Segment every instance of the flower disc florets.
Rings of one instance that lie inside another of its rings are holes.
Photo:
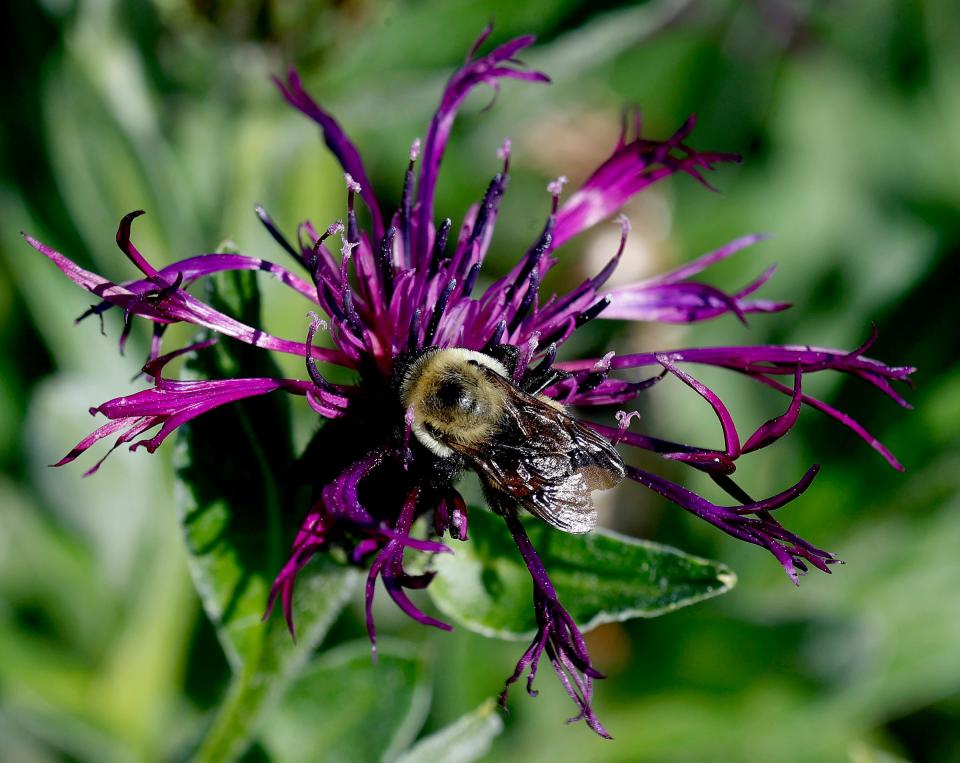
[[[421,611],[406,593],[429,585],[433,573],[410,573],[403,564],[406,550],[448,554],[442,535],[461,541],[468,537],[468,511],[454,481],[468,461],[439,455],[417,438],[415,414],[400,393],[405,368],[430,348],[457,348],[483,354],[502,364],[509,384],[558,408],[624,406],[670,375],[704,399],[721,426],[723,449],[697,447],[630,431],[635,412],[622,411],[610,425],[579,422],[612,443],[642,449],[705,472],[732,497],[732,505],[720,506],[652,472],[628,466],[625,475],[731,535],[769,550],[794,580],[811,565],[827,572],[836,558],[785,529],[770,513],[802,494],[817,473],[815,465],[783,492],[755,501],[732,478],[739,457],[770,445],[790,431],[804,405],[820,410],[857,434],[895,467],[901,468],[889,451],[852,418],[802,391],[805,375],[833,369],[859,378],[905,406],[891,382],[906,381],[913,368],[888,366],[865,356],[875,337],[851,352],[810,347],[734,346],[680,349],[559,361],[559,350],[577,329],[596,318],[689,323],[731,314],[738,318],[786,309],[787,304],[751,298],[773,273],[769,270],[733,294],[691,279],[700,272],[759,240],[758,235],[738,239],[665,275],[613,289],[603,287],[622,257],[630,225],[620,216],[621,241],[606,267],[565,295],[542,295],[540,286],[562,243],[617,212],[637,193],[662,178],[681,172],[706,185],[702,173],[738,156],[695,151],[685,143],[695,124],[692,117],[665,141],[652,140],[626,128],[609,158],[564,201],[565,176],[549,184],[543,231],[508,272],[479,293],[476,288],[508,181],[511,146],[506,140],[497,153],[502,166],[452,237],[452,221],[435,219],[434,200],[439,169],[459,105],[478,84],[498,88],[502,79],[547,82],[545,74],[521,68],[514,56],[534,41],[523,36],[478,57],[487,29],[447,85],[423,141],[414,139],[403,178],[400,207],[385,219],[358,152],[338,123],[305,92],[295,71],[276,84],[287,101],[315,122],[345,172],[347,217],[321,230],[304,221],[291,244],[261,207],[256,212],[275,240],[304,273],[303,277],[267,260],[236,254],[205,254],[155,270],[130,241],[133,212],[121,221],[116,243],[145,277],[123,285],[108,281],[28,236],[27,241],[100,301],[83,317],[119,307],[124,315],[121,348],[135,315],[151,321],[155,330],[146,372],[153,386],[91,409],[109,419],[58,463],[67,464],[99,440],[116,435],[115,443],[153,450],[183,423],[226,403],[279,390],[305,397],[312,410],[327,421],[320,441],[328,447],[311,508],[272,589],[269,608],[279,599],[292,632],[292,597],[297,574],[315,555],[339,546],[353,563],[369,568],[366,590],[367,626],[375,645],[372,603],[378,577],[391,598],[416,621],[444,629],[451,627]],[[608,735],[591,708],[592,680],[599,677],[577,625],[564,609],[512,506],[497,505],[531,574],[538,632],[507,683],[527,672],[529,693],[544,651],[583,719],[600,735]],[[188,286],[212,274],[232,270],[267,271],[325,316],[312,315],[304,342],[282,339],[233,319],[188,293]],[[184,352],[205,350],[210,341],[162,353],[164,329],[176,321],[190,323],[250,345],[304,357],[307,379],[247,378],[179,381],[162,377],[165,363]],[[743,439],[721,398],[690,372],[700,365],[729,369],[786,395],[786,410]],[[320,363],[351,369],[356,382],[336,385],[324,376]],[[415,521],[428,515],[434,538],[412,537]],[[333,348],[314,347],[317,332],[329,332]],[[370,227],[360,228],[357,201],[365,205]]]

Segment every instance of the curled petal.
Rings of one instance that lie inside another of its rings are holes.
[[[633,196],[652,183],[677,172],[685,172],[705,184],[699,169],[713,169],[714,162],[739,162],[739,157],[732,154],[698,153],[681,142],[693,129],[695,118],[691,117],[670,139],[661,142],[638,138],[627,144],[618,145],[613,153],[558,210],[555,234],[555,246],[560,245],[574,236],[620,210]]]
[[[500,696],[500,704],[504,707],[510,685],[519,680],[524,672],[528,672],[527,689],[529,694],[536,696],[533,685],[541,655],[546,653],[558,678],[579,711],[570,721],[584,720],[593,731],[604,738],[612,738],[592,710],[593,679],[605,677],[593,667],[583,636],[573,619],[560,603],[548,574],[527,535],[514,509],[510,507],[503,511],[504,518],[533,580],[533,597],[538,629],[530,645],[518,662],[514,671],[507,680]]]
[[[669,356],[658,353],[657,360],[663,367],[693,389],[710,404],[721,424],[723,430],[725,445],[725,453],[732,461],[740,454],[740,446],[739,437],[732,416],[717,394],[701,382],[675,366]]]
[[[787,530],[768,513],[781,507],[800,496],[809,486],[819,470],[819,466],[813,465],[796,484],[778,494],[763,500],[732,507],[719,506],[683,487],[652,473],[633,467],[627,467],[627,476],[661,495],[682,508],[707,521],[732,536],[767,549],[776,557],[794,583],[806,569],[807,562],[828,573],[829,565],[839,562],[833,554],[820,549]]]
[[[271,613],[278,597],[281,599],[284,617],[292,637],[296,639],[295,625],[293,615],[293,596],[296,577],[317,552],[324,548],[328,540],[327,535],[329,531],[329,517],[320,511],[314,511],[307,516],[297,534],[291,555],[278,574],[272,586],[262,620],[266,620]]]
[[[82,440],[62,459],[54,465],[61,466],[74,460],[96,442],[120,430],[126,430],[115,445],[123,444],[144,432],[159,426],[161,430],[151,438],[135,441],[130,447],[131,451],[144,446],[151,453],[179,426],[209,411],[229,403],[283,389],[291,394],[305,395],[311,386],[309,382],[289,379],[258,378],[206,381],[179,381],[159,379],[157,386],[130,395],[112,399],[93,409],[91,413],[100,413],[112,420]]]
[[[773,377],[783,375],[807,374],[830,370],[846,373],[870,384],[899,403],[906,403],[892,388],[891,381],[907,383],[915,368],[907,366],[890,366],[861,354],[872,344],[872,339],[852,352],[818,347],[760,345],[690,348],[660,352],[618,355],[609,362],[611,370],[661,365],[660,357],[667,357],[672,364],[691,363],[714,366],[738,372],[793,398],[796,392]],[[890,451],[852,417],[813,397],[801,393],[801,402],[830,416],[854,432],[899,471],[903,469]],[[589,379],[597,360],[586,359],[556,363],[557,367],[574,375],[573,387]],[[791,407],[788,417],[778,422],[781,426],[792,421]],[[763,438],[752,443],[756,448]],[[626,402],[621,397],[616,402]]]
[[[282,339],[238,321],[199,300],[181,288],[182,274],[174,282],[161,287],[152,281],[152,291],[134,291],[132,287],[142,288],[144,281],[134,282],[128,286],[116,284],[77,265],[63,255],[29,236],[23,235],[26,241],[56,264],[59,269],[73,281],[106,302],[123,310],[126,318],[138,315],[158,324],[185,322],[200,326],[257,347],[304,356],[307,350],[303,343]],[[317,348],[314,353],[324,361],[352,367],[354,362],[338,350]],[[103,312],[99,306],[86,314]]]
[[[316,122],[322,131],[325,143],[338,160],[343,168],[361,187],[360,194],[371,213],[375,237],[379,238],[383,232],[383,222],[379,206],[359,153],[338,122],[315,102],[303,88],[300,77],[295,69],[289,69],[286,83],[275,77],[275,83],[283,96],[290,104]]]
[[[751,435],[743,446],[742,452],[746,453],[766,447],[782,437],[791,429],[798,419],[802,401],[801,387],[802,381],[802,374],[798,367],[795,374],[793,395],[787,410],[784,414],[768,421],[763,424]]]
[[[411,576],[403,569],[403,556],[406,545],[403,540],[408,534],[413,521],[415,510],[420,494],[419,488],[413,488],[408,494],[393,529],[396,534],[382,549],[372,564],[368,576],[365,591],[365,601],[366,624],[374,655],[376,654],[376,633],[372,610],[377,576],[381,577],[388,593],[393,600],[409,617],[422,624],[432,626],[442,630],[452,630],[452,626],[429,616],[424,613],[411,602],[404,592],[403,588],[422,588],[425,583],[416,576]]]
[[[852,431],[874,450],[894,469],[903,472],[904,468],[896,457],[884,444],[853,417],[814,397],[801,393],[800,398],[803,403],[825,414]],[[756,375],[755,378],[762,383],[785,394],[790,394],[790,388],[775,379],[762,375]]]
[[[474,88],[485,83],[495,87],[500,79],[509,78],[537,82],[548,82],[549,78],[543,73],[516,68],[514,57],[519,51],[531,45],[535,38],[531,36],[519,37],[498,47],[486,55],[473,60],[473,54],[486,38],[488,32],[476,42],[470,58],[464,66],[452,75],[443,94],[436,114],[430,124],[423,147],[421,167],[418,182],[417,209],[414,234],[414,263],[424,264],[430,250],[430,226],[433,219],[434,200],[439,169],[450,133],[459,107]]]

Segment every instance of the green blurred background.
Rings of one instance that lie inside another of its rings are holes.
[[[515,170],[494,243],[493,263],[504,268],[532,241],[548,208],[544,181],[563,172],[576,182],[608,154],[623,104],[641,104],[647,133],[663,138],[695,110],[694,147],[742,153],[745,161],[710,177],[723,193],[710,194],[685,177],[654,186],[627,209],[635,229],[624,278],[656,273],[747,232],[769,232],[774,237],[707,275],[713,284],[734,288],[775,261],[780,269],[763,294],[796,303],[793,310],[740,325],[731,317],[694,327],[596,328],[570,352],[770,341],[855,347],[877,323],[881,338],[871,355],[920,368],[909,414],[871,390],[840,377],[811,380],[810,389],[855,415],[894,449],[908,470],[898,475],[854,436],[810,410],[786,441],[743,462],[740,481],[754,493],[779,491],[814,461],[825,466],[811,490],[782,514],[782,522],[847,561],[830,576],[812,573],[797,590],[762,550],[740,545],[635,486],[619,489],[603,507],[604,524],[724,561],[740,575],[733,593],[662,618],[602,627],[588,636],[597,666],[611,677],[597,686],[597,711],[617,740],[603,743],[582,726],[563,727],[569,703],[544,665],[537,700],[517,689],[487,760],[960,762],[960,367],[956,362],[960,333],[960,6],[955,2],[612,2],[453,2],[154,0],[19,0],[0,9],[5,30],[0,215],[0,761],[161,761],[183,759],[225,688],[229,670],[192,587],[174,513],[169,447],[154,455],[119,453],[92,479],[81,479],[83,467],[46,468],[92,427],[86,408],[129,390],[146,345],[146,333],[135,333],[125,359],[116,355],[116,315],[102,338],[94,321],[71,325],[90,300],[17,236],[21,228],[114,280],[135,275],[112,241],[118,219],[133,208],[148,210],[134,231],[139,248],[158,266],[232,240],[245,252],[284,261],[251,210],[261,201],[286,231],[308,216],[323,225],[342,214],[343,180],[311,123],[284,105],[268,78],[297,63],[310,91],[348,128],[389,208],[397,199],[409,141],[423,134],[445,79],[488,18],[496,19],[495,40],[535,31],[541,42],[523,58],[554,77],[550,87],[508,82],[488,113],[489,92],[470,99],[455,129],[440,187],[439,212],[458,219],[497,169],[495,150],[505,135],[513,138]],[[393,695],[385,675],[364,667],[332,702],[359,702],[339,723],[324,722],[321,704],[275,719],[285,741],[254,748],[251,759],[376,761],[376,731],[400,705],[418,704],[427,734],[495,695],[523,647],[470,634],[425,632],[384,607],[379,631],[419,643],[419,667]],[[721,435],[709,411],[681,385],[664,383],[641,402],[644,428],[666,436],[717,445]],[[737,377],[707,374],[748,431],[784,406]],[[604,225],[567,246],[559,286],[604,262],[616,244],[616,228]],[[298,339],[306,328],[303,305],[267,284],[268,329]],[[326,647],[361,635],[359,600],[332,632]],[[704,478],[665,469],[711,497],[721,498]]]

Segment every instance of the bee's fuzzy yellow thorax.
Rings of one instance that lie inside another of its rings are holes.
[[[459,348],[448,348],[428,352],[413,362],[405,375],[400,389],[403,406],[413,411],[412,432],[428,450],[442,457],[449,457],[455,454],[445,441],[468,445],[485,440],[496,426],[504,406],[499,392],[488,380],[487,375],[490,371],[509,379],[507,370],[502,363],[480,352]]]

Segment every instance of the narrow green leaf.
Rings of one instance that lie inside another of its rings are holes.
[[[428,667],[423,655],[407,644],[387,640],[378,644],[378,660],[373,663],[369,642],[364,640],[345,644],[320,656],[292,685],[281,702],[266,718],[261,731],[262,742],[272,759],[286,763],[312,763],[321,759],[326,763],[370,763],[374,761],[391,761],[412,742],[423,723],[429,708],[431,685]]]
[[[725,592],[735,584],[735,574],[722,564],[695,557],[669,547],[599,529],[583,536],[560,533],[537,521],[526,522],[527,532],[550,574],[561,601],[583,630],[605,623],[640,617],[654,617]],[[435,604],[445,614],[479,634],[508,639],[528,639],[536,630],[536,621],[531,601],[533,584],[503,520],[488,511],[474,510],[470,516],[470,541],[456,545],[454,554],[436,556],[431,563],[438,573],[428,590]]]
[[[300,643],[294,644],[279,613],[262,622],[270,586],[285,557],[298,523],[293,498],[285,479],[293,462],[287,401],[283,393],[274,393],[210,412],[181,430],[175,457],[178,480],[176,501],[187,544],[190,568],[205,609],[214,624],[235,676],[220,711],[196,755],[197,761],[230,761],[247,748],[259,717],[280,695],[324,636],[357,583],[357,573],[322,559],[308,566],[300,576],[294,608]],[[279,375],[267,352],[225,339],[214,348],[200,353],[188,364],[192,375],[214,378]],[[259,293],[252,273],[227,273],[213,279],[207,300],[215,307],[256,326],[259,322]]]
[[[490,699],[474,711],[463,716],[453,723],[424,738],[397,759],[395,763],[471,763],[486,754],[489,750],[493,739],[503,731],[503,721],[497,712],[495,700]]]

